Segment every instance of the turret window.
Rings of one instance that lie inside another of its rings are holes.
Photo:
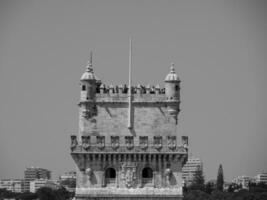
[[[177,84],[175,87],[176,92],[177,91],[179,90],[179,86]]]
[[[82,85],[82,91],[85,91],[86,90],[86,86],[84,85]]]

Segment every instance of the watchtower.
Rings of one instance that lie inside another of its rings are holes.
[[[79,134],[71,136],[71,154],[77,166],[77,176],[76,199],[107,199],[111,200],[126,199],[152,199],[159,200],[168,199],[173,200],[182,198],[182,168],[188,157],[188,138],[183,136],[181,141],[178,137],[179,134],[177,130],[179,109],[180,105],[180,81],[174,70],[174,64],[172,64],[170,72],[165,79],[165,87],[155,86],[144,86],[140,84],[136,86],[132,86],[130,80],[128,85],[108,86],[103,83],[93,74],[92,56],[80,81],[81,85],[81,92],[79,104]],[[131,52],[129,65],[131,66]]]

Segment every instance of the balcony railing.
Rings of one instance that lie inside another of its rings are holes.
[[[153,178],[142,178],[142,185],[145,186],[151,186],[152,188],[153,184]]]
[[[116,178],[105,178],[105,181],[106,185],[115,185],[116,181]]]

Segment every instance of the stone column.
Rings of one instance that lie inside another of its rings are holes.
[[[153,175],[152,184],[155,189],[156,185],[156,180],[155,182],[156,177],[156,173],[157,172],[153,171]]]
[[[105,171],[103,169],[102,174],[102,187],[105,187],[106,186],[105,175]]]
[[[115,168],[117,169],[116,172],[116,186],[118,189],[119,185],[120,173],[120,166],[116,165],[119,166]]]
[[[162,181],[163,179],[162,180],[163,175],[162,170],[163,172],[162,165],[163,167],[163,162],[161,158],[161,155],[158,155],[158,159],[159,169],[159,187],[162,187],[163,183],[162,185]]]

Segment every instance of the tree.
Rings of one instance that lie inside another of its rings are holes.
[[[36,200],[37,199],[37,195],[35,193],[25,192],[24,193],[18,194],[16,197],[16,199],[23,200]]]
[[[47,187],[42,187],[38,189],[36,193],[37,193],[38,198],[41,200],[56,200],[56,196],[54,191],[51,188]]]
[[[202,191],[198,190],[193,190],[186,194],[185,195],[183,199],[184,200],[211,200],[210,195]]]
[[[219,166],[217,177],[217,185],[216,183],[217,190],[222,191],[223,191],[224,181],[223,169],[221,163]]]
[[[214,183],[210,182],[208,182],[205,186],[205,192],[209,194],[211,194],[214,189]]]
[[[193,179],[191,186],[190,185],[189,189],[194,190],[199,190],[203,191],[205,190],[205,186],[204,182],[205,183],[202,167],[200,166],[198,166]]]

